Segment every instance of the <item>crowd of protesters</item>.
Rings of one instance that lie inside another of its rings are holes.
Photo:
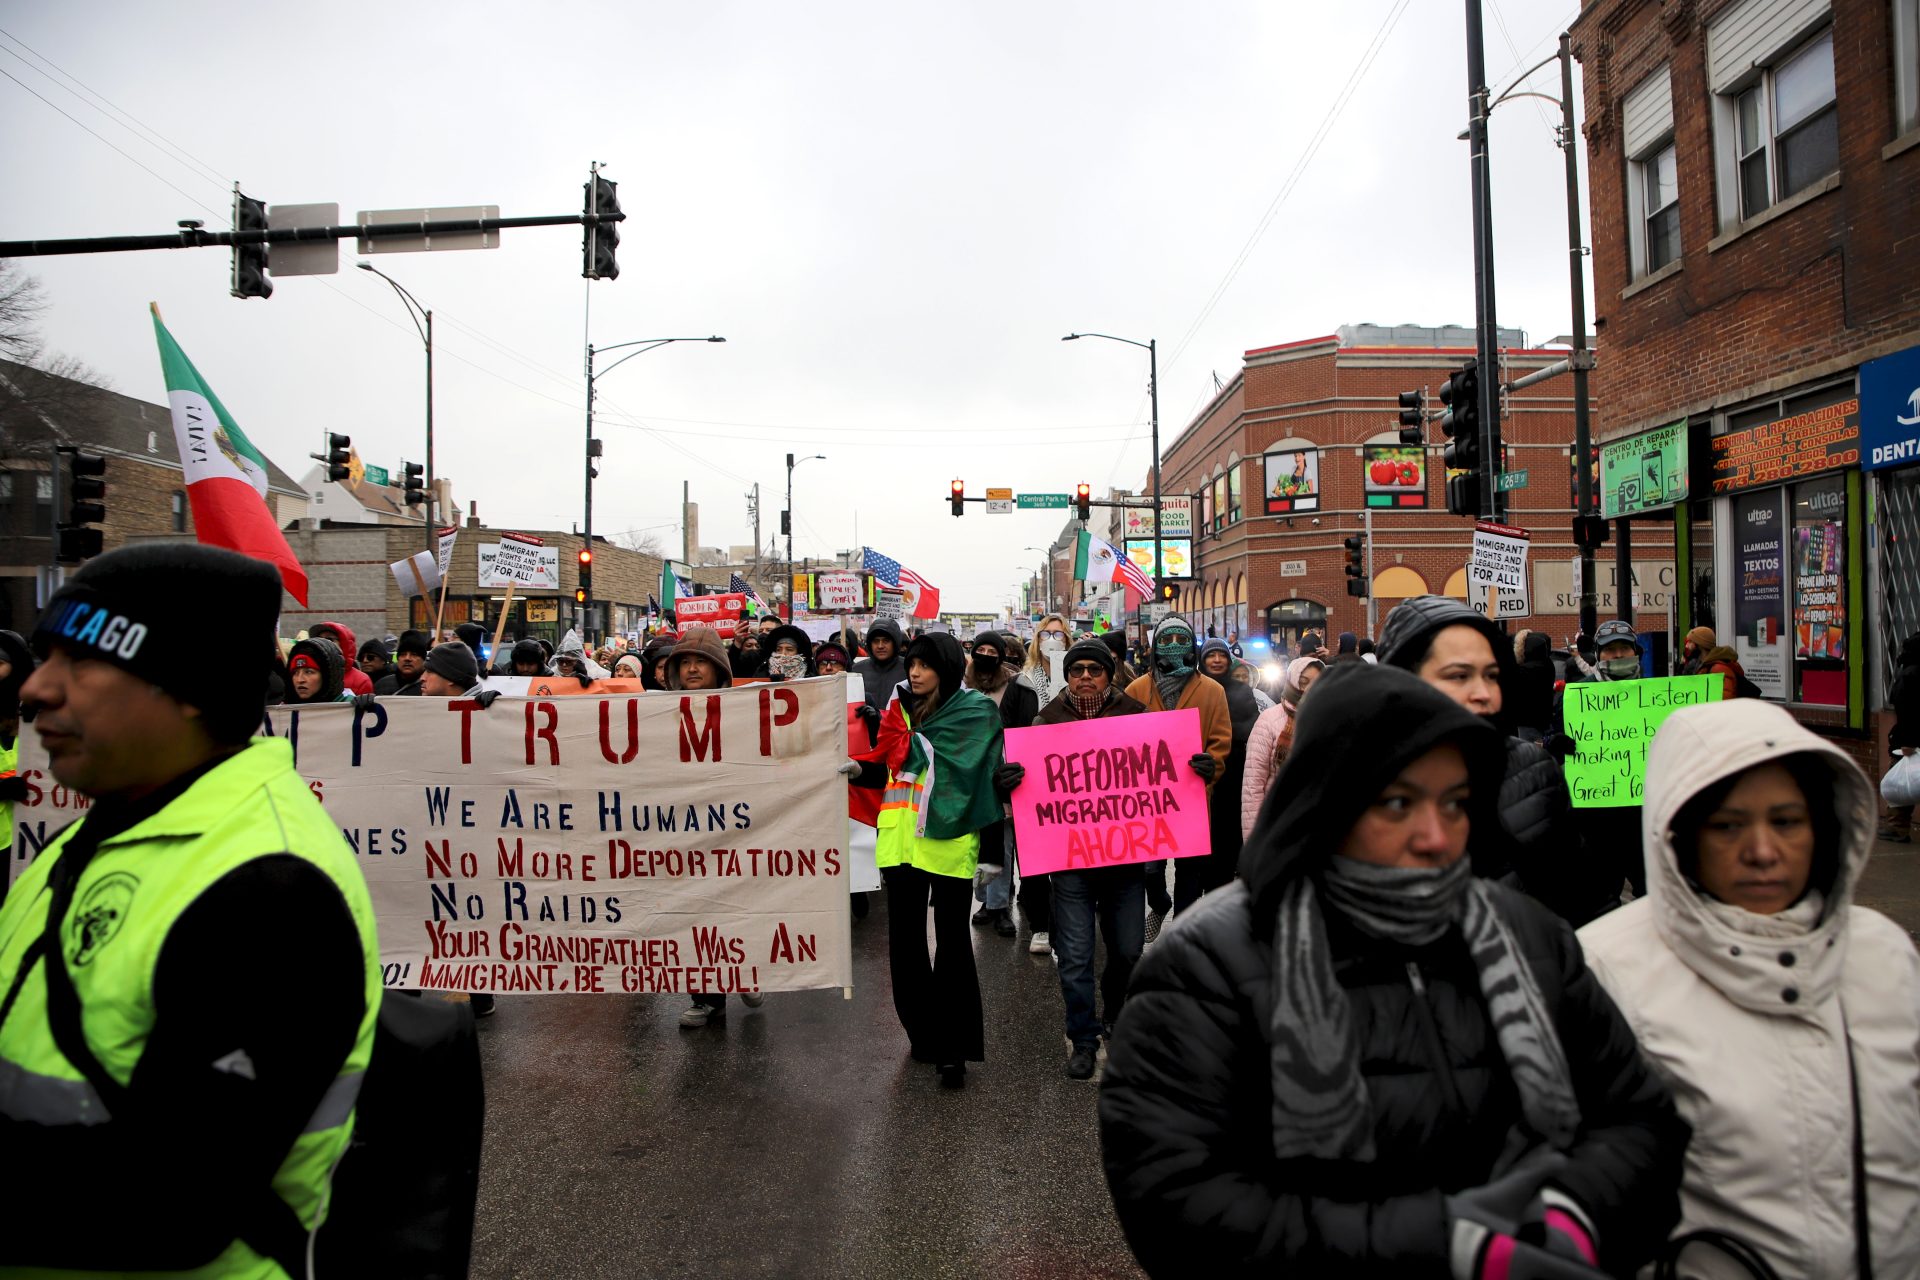
[[[958,1090],[987,1044],[974,927],[1015,940],[1056,964],[1068,1078],[1097,1080],[1102,1155],[1117,1214],[1138,1259],[1151,1275],[1398,1274],[1480,1279],[1625,1275],[1691,1247],[1757,1275],[1920,1276],[1920,957],[1901,929],[1853,901],[1875,837],[1906,839],[1911,813],[1894,812],[1877,832],[1875,788],[1845,753],[1751,693],[1736,656],[1703,627],[1687,635],[1680,671],[1721,679],[1722,701],[1677,710],[1652,739],[1641,805],[1575,812],[1565,779],[1564,682],[1641,679],[1644,647],[1628,623],[1610,621],[1559,667],[1544,634],[1511,636],[1460,601],[1422,596],[1392,610],[1379,637],[1308,635],[1265,682],[1230,644],[1167,617],[1132,655],[1121,634],[1078,635],[1060,614],[1040,619],[1030,641],[1008,631],[910,634],[888,619],[822,640],[771,617],[722,634],[696,625],[620,652],[523,637],[492,657],[479,626],[366,640],[331,620],[255,658],[262,693],[246,708],[197,677],[183,638],[137,660],[93,652],[75,618],[115,609],[162,628],[155,566],[121,552],[78,574],[30,641],[0,631],[0,806],[21,797],[12,766],[23,715],[42,724],[57,774],[101,803],[36,864],[64,866],[214,778],[241,807],[304,797],[289,763],[235,727],[264,704],[351,702],[401,696],[497,698],[490,674],[670,693],[852,673],[864,684],[844,779],[871,800],[886,908],[891,997],[910,1055]],[[1201,748],[1180,764],[1207,794],[1208,843],[1149,862],[1024,874],[1008,804],[1029,779],[1004,749],[1011,730],[1191,709]],[[314,1143],[282,1132],[309,1093],[366,1060],[377,963],[362,886],[334,909],[312,887],[355,878],[304,807],[308,834],[221,879],[196,912],[277,904],[343,963],[301,1006],[302,1029],[263,1015],[246,1041],[271,1062],[323,1025],[329,1046],[260,1130],[232,1140],[260,1168],[264,1141],[329,1153],[346,1140],[336,1126]],[[108,753],[96,660],[129,690],[146,681],[174,709],[159,727],[188,746],[155,765]],[[0,975],[15,991],[42,953],[13,944],[71,903],[76,876],[56,869],[10,897],[0,927]],[[70,1151],[17,1081],[0,1090],[0,1136],[46,1144],[51,1168],[154,1139],[123,1120]],[[32,1073],[63,1035],[38,994],[0,1020],[0,1066]],[[1920,636],[1903,649],[1895,752],[1920,744]],[[142,1063],[131,1079],[158,1108],[215,1096],[186,1073],[163,1083]],[[222,555],[185,565],[270,597],[275,585]],[[690,1030],[724,1023],[726,996],[696,994],[678,1021]],[[325,1171],[308,1160],[293,1180],[324,1199]],[[132,1070],[139,1044],[99,1049]],[[185,943],[164,952],[160,974],[178,972]]]

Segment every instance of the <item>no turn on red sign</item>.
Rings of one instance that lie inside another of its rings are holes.
[[[1471,558],[1467,567],[1469,606],[1494,619],[1521,617],[1531,614],[1527,569],[1527,558],[1531,534],[1525,529],[1489,520],[1476,522]]]

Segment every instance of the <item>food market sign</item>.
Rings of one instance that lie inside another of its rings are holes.
[[[1711,441],[1711,489],[1716,496],[1791,481],[1805,476],[1860,464],[1860,401],[1855,398],[1801,414],[1714,437]]]

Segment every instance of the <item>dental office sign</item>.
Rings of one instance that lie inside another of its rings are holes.
[[[1862,468],[1873,470],[1920,464],[1920,345],[1862,365],[1859,373]]]

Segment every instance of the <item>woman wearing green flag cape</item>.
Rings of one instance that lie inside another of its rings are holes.
[[[968,918],[979,852],[979,830],[1002,818],[1002,805],[993,788],[993,772],[1003,761],[999,711],[987,696],[961,685],[966,658],[952,635],[934,634],[915,639],[906,650],[907,680],[893,691],[874,749],[856,784],[886,788],[878,819],[877,856],[887,891],[892,986],[896,1013],[908,1035],[914,1060],[936,1064],[944,1087],[963,1088],[967,1061],[984,1061],[983,1015]],[[930,960],[926,942],[926,916],[931,903],[936,945]]]

